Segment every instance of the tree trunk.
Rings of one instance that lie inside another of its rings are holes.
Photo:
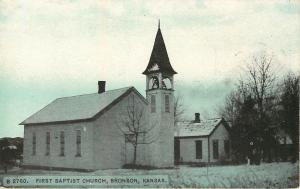
[[[136,161],[137,157],[136,159],[137,155],[137,145],[134,145],[134,157],[133,164],[136,165]]]

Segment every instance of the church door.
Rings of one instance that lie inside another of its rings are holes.
[[[129,142],[126,142],[125,145],[125,163],[128,164],[132,164],[134,159],[134,149],[133,145]]]
[[[175,164],[179,164],[180,160],[180,140],[179,139],[175,139],[174,144],[174,160]]]

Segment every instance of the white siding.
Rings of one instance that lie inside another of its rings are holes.
[[[224,144],[224,140],[229,140],[229,134],[227,130],[223,124],[222,124],[218,126],[218,127],[213,133],[210,137],[210,156],[211,162],[216,162],[220,160],[225,157]],[[213,140],[218,140],[219,152],[219,159],[214,159],[213,156]]]
[[[54,124],[25,126],[24,133],[24,165],[71,168],[86,169],[97,169],[120,168],[126,163],[125,138],[118,128],[117,124],[122,124],[121,117],[122,115],[126,115],[126,109],[128,105],[128,99],[130,95],[128,95],[97,119],[92,121],[66,124]],[[138,147],[137,163],[142,164],[147,164],[146,161],[144,145],[140,144]],[[80,129],[82,137],[81,142],[81,157],[76,157],[76,130]],[[65,136],[65,156],[60,156],[60,132],[64,130]],[[50,156],[45,156],[46,148],[46,132],[50,132]],[[36,132],[36,155],[32,155],[32,133]],[[141,106],[143,106],[145,110],[145,115],[147,115],[147,108],[145,102],[133,92],[130,94],[134,95],[136,101],[139,101]],[[130,149],[127,148],[129,154],[133,154],[132,148]]]
[[[155,139],[153,143],[150,144],[147,156],[149,159],[150,165],[156,167],[172,167],[174,164],[174,100],[173,91],[163,90],[152,90],[147,92],[147,98],[149,102],[152,94],[156,96],[156,112],[154,113],[149,113],[149,126],[153,125],[155,126],[152,132]],[[169,95],[170,107],[170,112],[165,112],[165,95]],[[150,107],[148,111],[150,112]]]
[[[187,163],[194,163],[207,162],[208,160],[208,150],[207,152],[208,146],[208,142],[207,137],[198,137],[196,138],[184,138],[180,139],[180,156],[182,160],[182,162]],[[196,141],[197,141],[200,140],[202,141],[202,159],[196,159]]]
[[[118,103],[114,106],[107,112],[98,118],[94,123],[94,142],[95,140],[94,153],[95,169],[121,168],[126,162],[126,150],[131,150],[129,153],[133,154],[132,148],[125,148],[125,139],[124,134],[120,131],[119,127],[123,126],[122,115],[124,119],[127,116],[126,111],[128,104],[128,99],[131,98],[131,95],[135,95],[134,96],[135,101],[139,101],[141,106],[143,106],[145,111],[147,110],[145,103],[141,100],[139,96],[132,92],[132,93],[123,99]],[[137,160],[137,164],[145,163],[144,148],[142,144],[138,145]],[[146,116],[147,112],[144,113]]]
[[[27,126],[25,126],[24,133],[24,165],[38,166],[55,167],[73,168],[82,169],[93,169],[93,158],[92,154],[93,154],[92,148],[93,144],[92,138],[93,128],[91,122],[80,122],[82,123],[62,124],[54,124]],[[81,152],[81,157],[75,157],[76,153],[76,130],[80,129],[82,133]],[[65,156],[60,156],[60,131],[65,131]],[[46,132],[50,132],[50,153],[47,157],[45,154],[46,150]],[[34,131],[36,134],[36,155],[32,155],[32,134]]]
[[[182,162],[187,163],[195,163],[208,162],[208,158],[210,159],[210,162],[216,162],[225,157],[224,144],[224,140],[229,140],[229,134],[227,130],[224,126],[223,124],[220,124],[209,138],[210,152],[210,157],[208,157],[208,141],[208,137],[198,137],[180,138],[180,157],[182,158]],[[196,141],[201,139],[202,143],[202,159],[196,159]],[[219,159],[213,159],[213,140],[218,140],[219,150]]]

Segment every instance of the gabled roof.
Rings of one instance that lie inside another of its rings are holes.
[[[172,67],[170,63],[168,55],[165,44],[163,38],[160,28],[158,28],[153,48],[149,62],[147,67],[143,73],[143,74],[147,74],[152,73],[159,72],[171,74],[175,74],[177,73]]]
[[[140,95],[144,101],[145,101],[145,98],[137,92],[137,90],[133,87],[128,87],[112,90],[106,91],[100,94],[96,93],[75,96],[59,98],[55,100],[22,122],[21,125],[33,124],[50,123],[62,123],[67,122],[88,120],[93,118],[109,108],[113,105],[118,102],[124,97],[128,95],[132,91],[133,91]]]
[[[210,136],[218,126],[222,123],[224,123],[225,128],[228,129],[229,129],[224,119],[222,118],[214,118],[216,119],[201,120],[201,122],[200,123],[188,122],[179,122],[176,127],[174,135],[176,137],[203,137]]]

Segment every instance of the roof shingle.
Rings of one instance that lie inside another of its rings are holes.
[[[174,135],[176,137],[182,137],[201,136],[206,136],[210,135],[213,131],[219,124],[222,120],[222,118],[217,118],[215,119],[210,119],[199,122],[201,123],[185,122],[179,122],[176,127]]]
[[[100,94],[96,93],[75,96],[59,98],[55,100],[22,122],[21,125],[42,123],[57,122],[70,121],[87,119],[92,118],[98,113],[116,100],[129,90],[134,87],[127,87],[113,90],[106,91]]]

